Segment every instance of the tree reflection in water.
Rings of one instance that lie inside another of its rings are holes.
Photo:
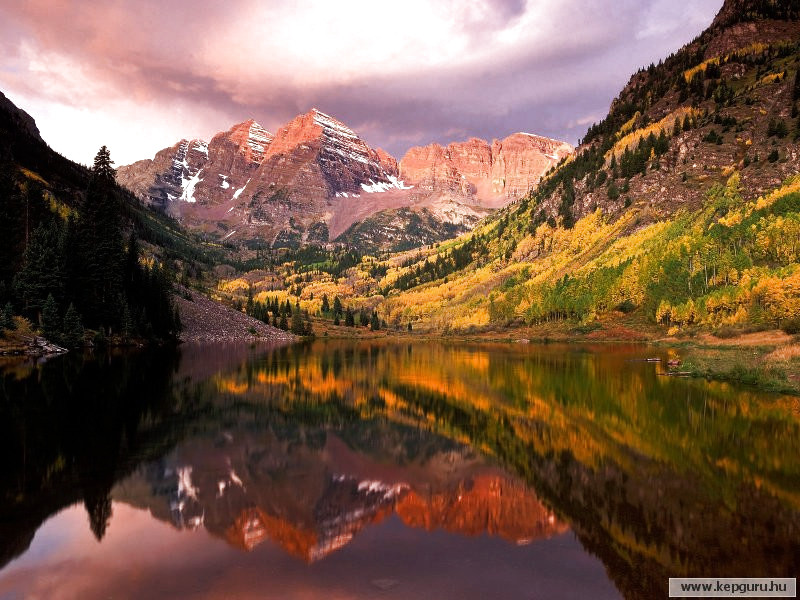
[[[589,348],[322,341],[282,348],[185,347],[179,352],[160,350],[94,358],[65,357],[34,368],[5,370],[0,395],[2,565],[26,549],[41,522],[61,507],[84,500],[94,535],[100,540],[111,516],[110,498],[149,509],[153,516],[180,526],[200,527],[246,550],[268,537],[305,561],[317,560],[347,543],[362,527],[396,513],[407,525],[475,535],[484,531],[521,544],[572,528],[586,549],[600,557],[613,581],[626,597],[665,597],[668,576],[792,576],[800,570],[800,440],[797,399],[764,395],[719,384],[658,377],[658,365],[628,361],[649,351],[635,347]]]

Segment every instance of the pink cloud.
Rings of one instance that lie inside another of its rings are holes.
[[[399,155],[412,143],[446,141],[449,130],[492,139],[521,129],[574,141],[586,131],[578,115],[603,114],[612,98],[634,69],[666,54],[693,38],[712,17],[722,0],[703,0],[690,12],[668,8],[662,0],[584,3],[578,0],[556,3],[535,0],[409,1],[401,3],[368,3],[354,0],[326,3],[307,1],[265,3],[252,0],[172,2],[155,1],[88,3],[79,1],[12,0],[6,4],[0,30],[0,89],[35,117],[46,140],[69,156],[87,162],[100,144],[108,144],[120,164],[147,156],[183,137],[207,137],[251,116],[272,130],[314,105],[346,121],[372,143]],[[652,23],[668,18],[669,27],[658,29]]]

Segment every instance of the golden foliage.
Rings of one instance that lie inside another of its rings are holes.
[[[715,64],[719,65],[721,58],[726,60],[735,57],[740,58],[752,54],[758,54],[762,53],[769,48],[769,45],[761,43],[753,43],[726,54],[722,57],[713,57],[704,61],[697,65],[686,70],[683,74],[686,82],[690,82],[694,75],[700,71],[705,72],[709,64]]]
[[[672,134],[675,121],[677,118],[681,123],[687,115],[692,120],[700,115],[702,111],[689,107],[680,107],[660,120],[645,127],[634,130],[621,137],[615,144],[612,149],[607,152],[605,157],[607,161],[610,160],[612,153],[618,157],[627,149],[634,149],[641,139],[647,137],[651,134],[658,136],[663,132],[668,135]]]
[[[686,70],[683,74],[686,82],[689,83],[696,73],[700,72],[705,72],[709,64],[716,64],[718,65],[720,61],[720,57],[714,57],[704,61],[697,65]]]

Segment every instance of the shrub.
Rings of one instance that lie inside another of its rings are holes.
[[[778,119],[771,119],[768,125],[767,132],[767,136],[770,137],[774,136],[780,138],[784,138],[788,133],[788,129],[786,124],[784,120]]]
[[[723,339],[728,339],[735,338],[740,336],[742,332],[740,330],[730,326],[723,326],[713,331],[713,335],[718,338]]]
[[[628,314],[632,312],[636,309],[636,305],[630,300],[626,299],[615,307],[615,309],[626,314]]]
[[[800,334],[800,318],[795,318],[784,321],[781,325],[781,330],[790,335]]]

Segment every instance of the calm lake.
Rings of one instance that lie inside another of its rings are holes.
[[[669,576],[794,577],[800,572],[800,400],[719,384],[660,375],[671,352],[640,346],[484,345],[330,341],[286,347],[206,345],[95,356],[66,355],[41,364],[7,363],[0,371],[0,598],[527,598],[665,598]]]

